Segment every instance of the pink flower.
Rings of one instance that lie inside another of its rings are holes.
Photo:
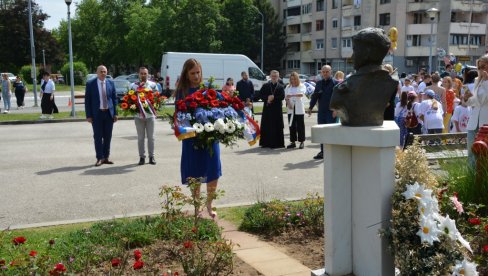
[[[463,207],[461,202],[459,201],[458,200],[457,196],[452,196],[454,197],[450,197],[450,199],[454,205],[458,213],[458,214],[462,214],[464,211]]]

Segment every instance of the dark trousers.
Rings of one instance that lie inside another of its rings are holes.
[[[99,116],[94,116],[92,124],[94,141],[97,160],[108,159],[110,154],[110,145],[112,136],[113,124],[114,123],[109,110],[105,111],[97,111]]]
[[[23,92],[17,92],[16,90],[15,94],[17,101],[17,106],[20,107],[24,105],[24,100],[25,92],[21,91]]]
[[[44,93],[43,93],[41,101],[41,104],[42,114],[47,114],[51,115],[53,113],[54,107],[54,98],[52,101],[50,98],[52,94]]]
[[[290,136],[290,141],[293,143],[297,141],[300,142],[304,142],[305,140],[305,133],[304,114],[300,115],[294,114],[292,123],[290,127],[289,126]],[[292,114],[288,114],[288,122],[290,122]],[[297,133],[298,135],[298,139],[297,138]]]

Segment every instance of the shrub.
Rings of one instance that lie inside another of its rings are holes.
[[[88,70],[86,66],[83,62],[73,62],[74,77],[74,81],[75,85],[84,85],[85,83],[85,78],[88,73]],[[62,66],[61,70],[61,74],[65,77],[66,82],[69,86],[71,80],[70,79],[70,68],[69,63],[67,63]]]
[[[30,65],[26,65],[22,66],[18,74],[20,75],[25,82],[33,84],[33,80],[31,76],[32,66]],[[39,75],[40,69],[40,68],[36,66],[36,74]]]

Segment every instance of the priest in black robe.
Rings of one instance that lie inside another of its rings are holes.
[[[260,96],[263,101],[263,109],[260,128],[261,134],[259,145],[266,148],[284,148],[284,127],[282,105],[285,95],[284,86],[278,82],[279,78],[279,72],[275,70],[272,70],[270,76],[272,80],[263,85],[260,91]]]

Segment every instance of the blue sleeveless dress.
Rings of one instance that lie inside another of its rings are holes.
[[[212,146],[212,154],[211,156],[208,149],[195,149],[194,144],[194,138],[190,138],[182,140],[182,151],[180,168],[181,168],[181,184],[187,184],[187,177],[199,178],[203,178],[202,182],[207,183],[217,179],[222,176],[220,156],[220,150],[219,143],[215,142]],[[189,96],[199,89],[189,88]]]

